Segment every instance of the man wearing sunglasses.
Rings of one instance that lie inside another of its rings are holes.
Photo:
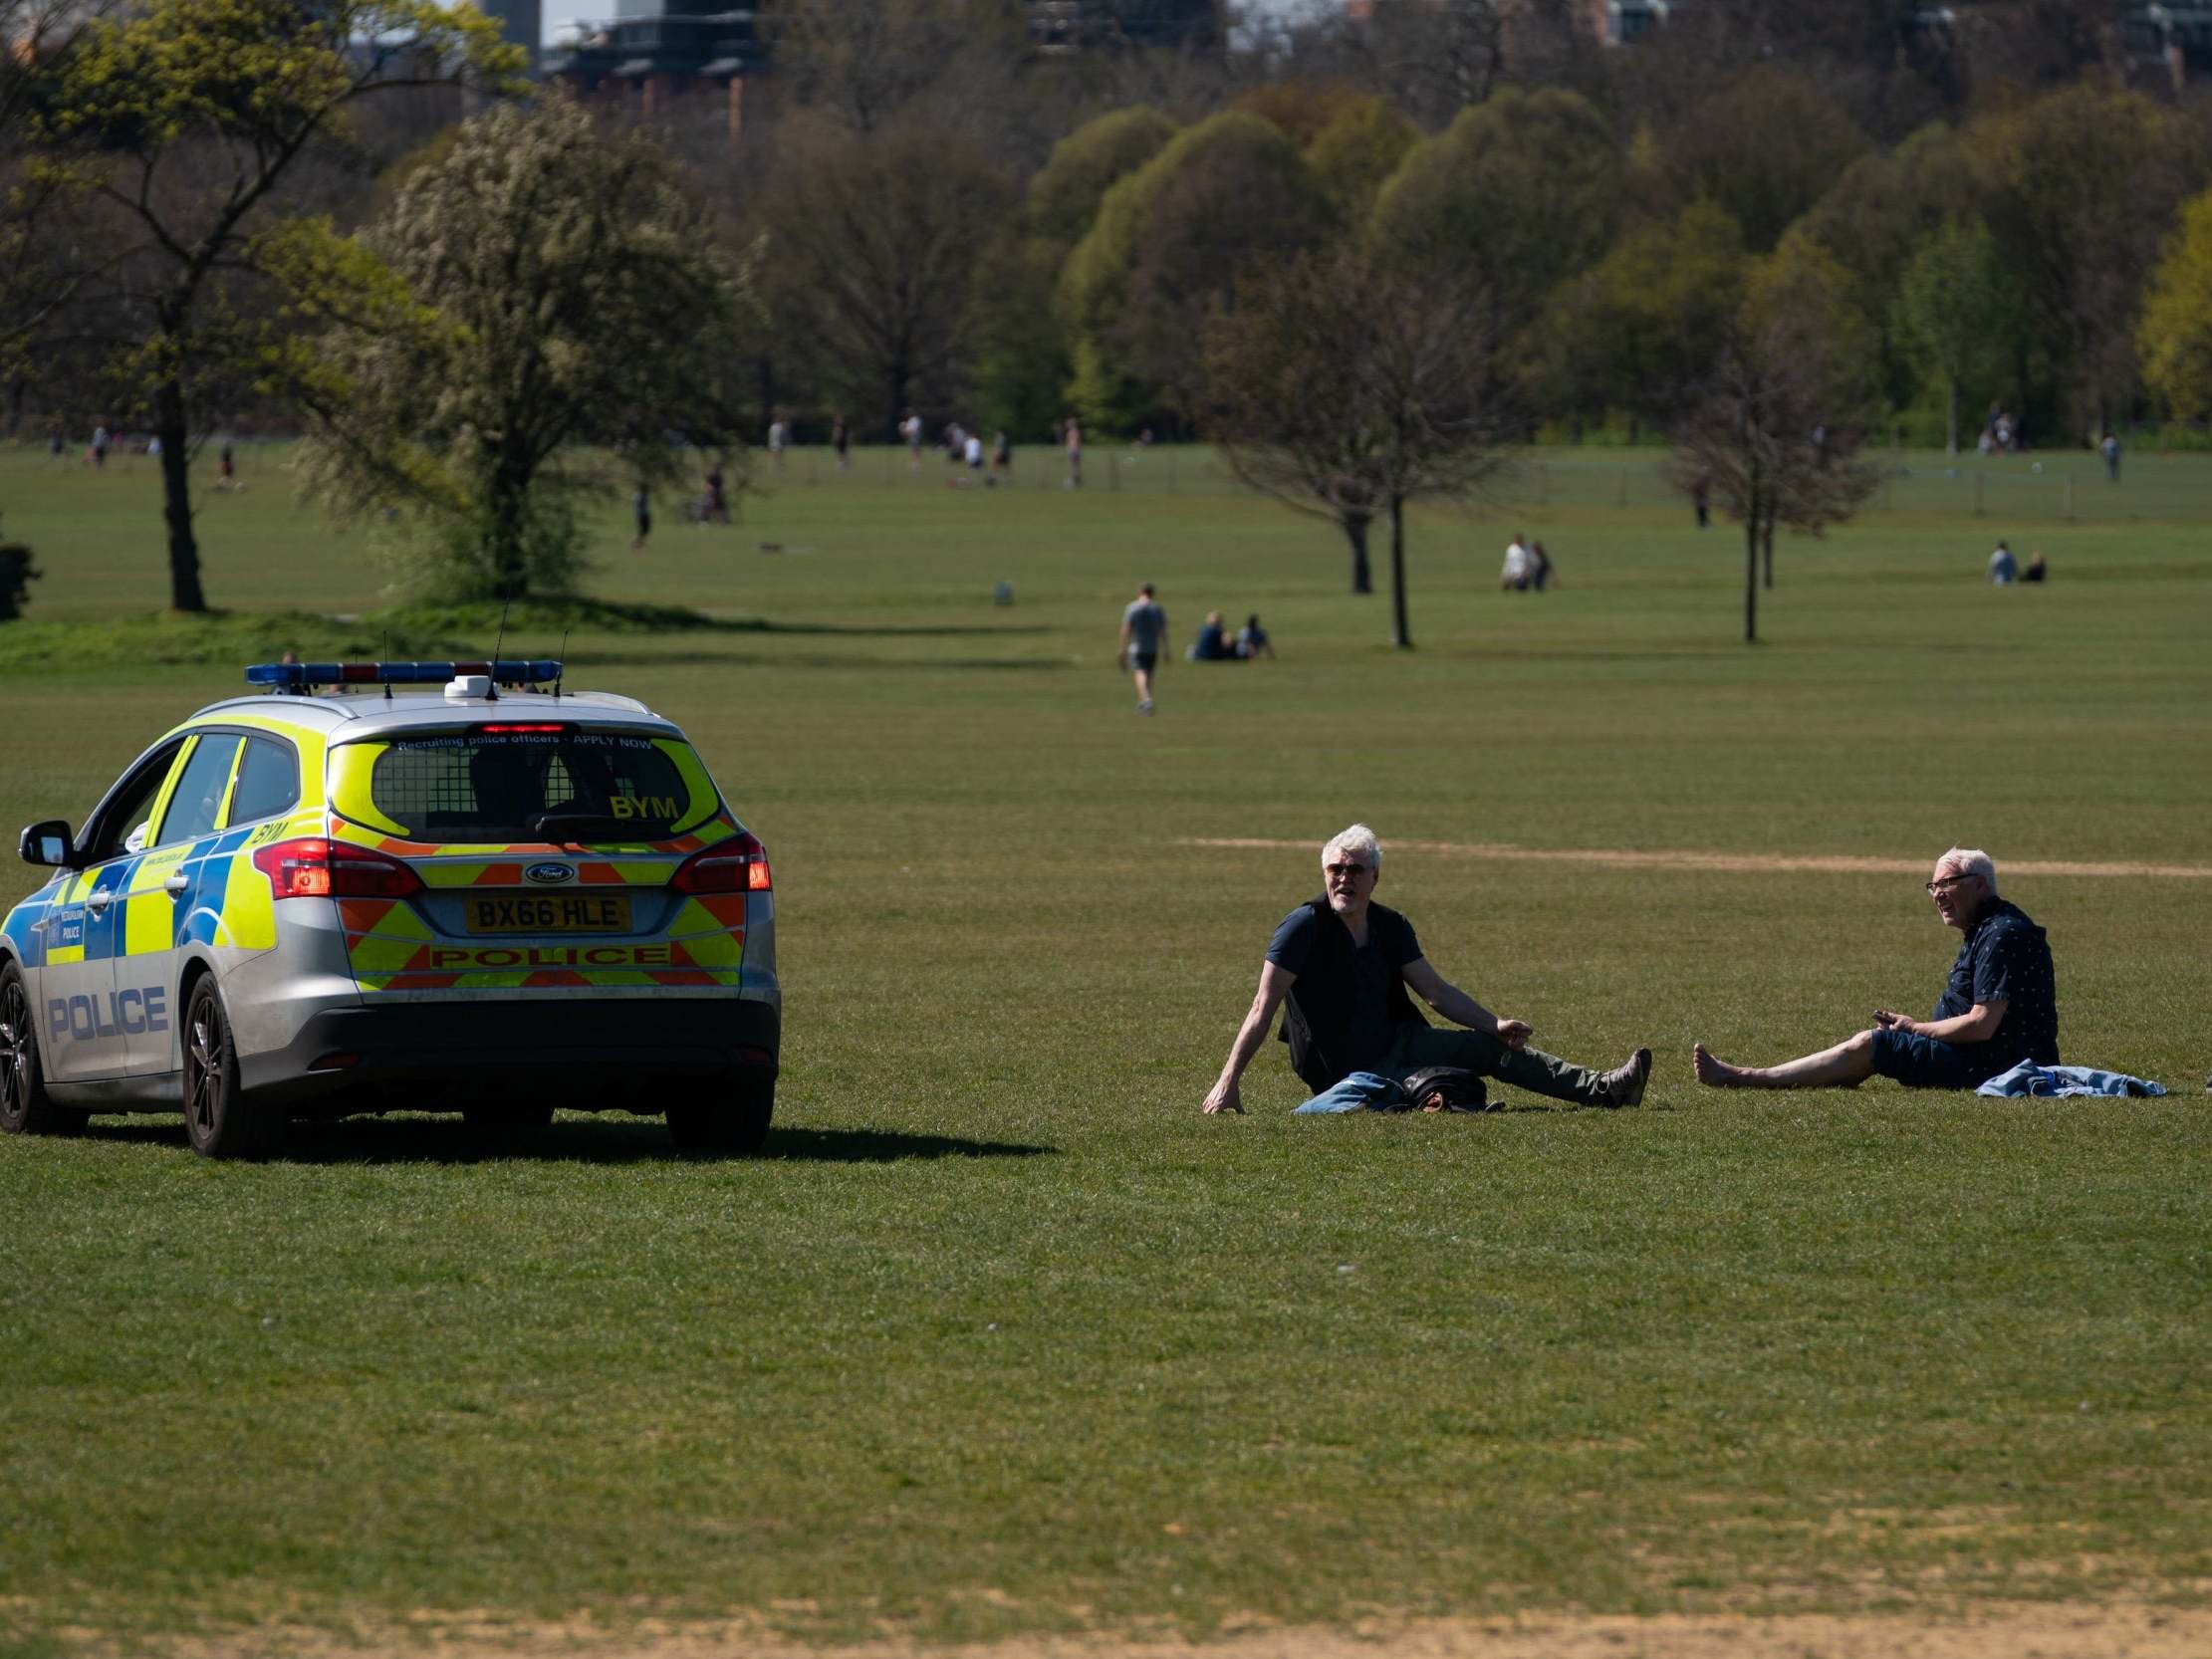
[[[1277,929],[1265,957],[1257,994],[1203,1107],[1205,1113],[1243,1112],[1239,1080],[1264,1041],[1280,1007],[1294,1068],[1317,1096],[1353,1071],[1374,1071],[1400,1077],[1431,1066],[1462,1066],[1529,1092],[1591,1106],[1622,1107],[1640,1104],[1651,1068],[1651,1051],[1639,1048],[1623,1066],[1601,1073],[1528,1048],[1529,1024],[1495,1016],[1440,975],[1424,958],[1411,924],[1398,912],[1371,902],[1382,853],[1372,830],[1354,824],[1322,848],[1326,894],[1293,910]],[[1465,1030],[1433,1029],[1413,1010],[1407,989]]]
[[[1735,1066],[1717,1060],[1699,1043],[1692,1048],[1693,1066],[1699,1081],[1716,1087],[1848,1087],[1877,1072],[1912,1087],[1969,1089],[2029,1059],[2046,1067],[2059,1064],[2054,967],[2045,932],[2017,907],[1999,896],[1993,860],[1982,850],[1953,847],[1938,859],[1926,889],[1942,922],[1965,935],[1945,989],[1928,1020],[1914,1020],[1886,1009],[1874,1012],[1870,1027],[1833,1048],[1770,1067]]]

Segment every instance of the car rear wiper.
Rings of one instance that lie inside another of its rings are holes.
[[[609,815],[566,813],[539,814],[528,821],[528,827],[533,833],[549,841],[572,844],[613,840],[627,841],[647,840],[665,832],[664,828],[655,830],[636,819],[618,819]]]

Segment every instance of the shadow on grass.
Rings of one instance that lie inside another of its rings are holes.
[[[667,667],[678,666],[763,667],[779,669],[838,669],[879,671],[1065,670],[1075,665],[1066,657],[978,658],[974,657],[898,658],[802,652],[786,655],[771,655],[745,651],[590,652],[579,650],[571,654],[570,669],[580,672],[611,667]]]
[[[276,1162],[315,1165],[429,1163],[459,1165],[518,1160],[600,1164],[747,1162],[785,1161],[862,1164],[953,1158],[1026,1157],[1057,1154],[1057,1147],[872,1128],[829,1129],[773,1126],[761,1152],[748,1156],[678,1152],[660,1121],[610,1117],[562,1120],[544,1129],[498,1132],[477,1131],[456,1115],[294,1122]],[[95,1118],[83,1133],[88,1141],[187,1149],[181,1119]]]

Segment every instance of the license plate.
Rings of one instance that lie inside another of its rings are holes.
[[[466,901],[466,924],[470,933],[593,933],[625,932],[630,929],[630,900],[627,894],[606,895],[574,893],[555,895],[523,894],[469,897]]]

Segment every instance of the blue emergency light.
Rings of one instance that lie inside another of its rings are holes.
[[[441,685],[463,675],[483,675],[498,685],[511,686],[557,681],[562,673],[561,661],[549,659],[500,659],[495,661],[421,662],[267,663],[248,666],[244,673],[249,684],[280,689],[297,689],[333,685]]]

